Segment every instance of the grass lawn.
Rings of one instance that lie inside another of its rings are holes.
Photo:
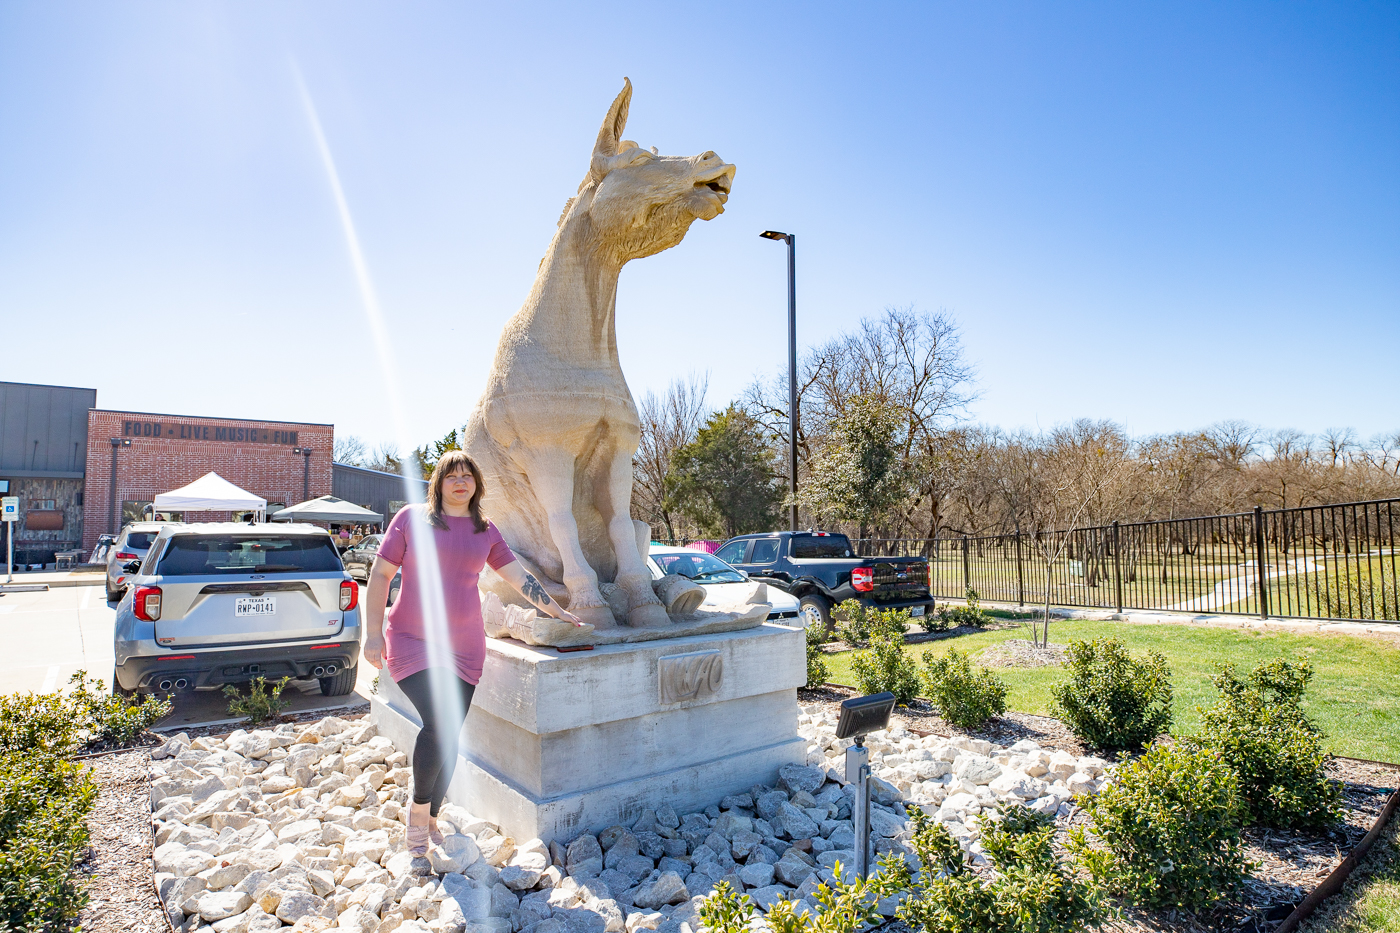
[[[1334,754],[1384,761],[1400,761],[1400,648],[1384,640],[1338,635],[1301,636],[1289,633],[1225,630],[1191,626],[1145,625],[1098,621],[1060,620],[1051,622],[1050,637],[1055,644],[1101,637],[1116,637],[1134,652],[1157,650],[1168,659],[1174,690],[1174,733],[1191,733],[1199,725],[1196,707],[1212,704],[1216,693],[1209,679],[1218,663],[1232,663],[1242,672],[1265,660],[1278,656],[1311,660],[1315,673],[1306,697],[1305,708],[1326,733],[1326,745]],[[996,671],[1008,687],[1008,707],[1017,712],[1050,715],[1051,687],[1067,677],[1063,667],[1035,669],[1000,668]],[[1029,638],[1026,628],[1008,627],[911,645],[908,650],[917,657],[927,652],[944,653],[950,645],[972,653],[1011,638]],[[849,652],[826,656],[832,682],[856,685]]]

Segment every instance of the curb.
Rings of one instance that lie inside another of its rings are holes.
[[[1319,907],[1326,899],[1339,892],[1344,883],[1375,842],[1400,806],[1400,789],[1391,793],[1387,803],[1371,829],[1336,868],[1314,889],[1275,930],[1274,933],[1291,933]]]

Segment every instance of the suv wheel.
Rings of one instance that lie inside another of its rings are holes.
[[[111,684],[112,686],[112,695],[115,697],[132,698],[136,696],[137,692],[122,687],[118,678],[116,669],[114,665]]]
[[[827,632],[831,630],[830,604],[826,598],[818,594],[813,593],[801,597],[799,607],[799,613],[805,628]]]
[[[319,678],[320,688],[323,696],[342,696],[353,692],[357,677],[357,666],[343,669],[331,677]]]
[[[118,601],[123,594],[121,590],[115,591],[109,585],[105,585],[107,603]]]

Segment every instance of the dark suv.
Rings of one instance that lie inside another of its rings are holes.
[[[930,594],[929,564],[923,557],[858,557],[845,534],[810,532],[779,532],[740,536],[725,542],[715,553],[716,557],[798,598],[806,626],[831,627],[831,607],[851,598],[874,608],[907,608],[915,618],[933,610],[934,604]]]

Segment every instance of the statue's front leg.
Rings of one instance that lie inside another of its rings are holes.
[[[531,485],[547,517],[551,537],[563,565],[563,583],[569,594],[567,609],[585,622],[591,623],[597,628],[611,628],[617,624],[613,614],[599,589],[596,573],[588,563],[579,543],[577,523],[573,514],[573,457],[562,450],[549,450],[535,453],[531,458],[531,467],[527,472]]]
[[[608,483],[611,512],[608,518],[608,533],[617,558],[616,583],[627,597],[627,625],[634,627],[665,625],[670,619],[653,588],[651,575],[638,547],[637,534],[638,530],[630,515],[630,500],[633,480],[631,454],[615,456],[610,466]]]

